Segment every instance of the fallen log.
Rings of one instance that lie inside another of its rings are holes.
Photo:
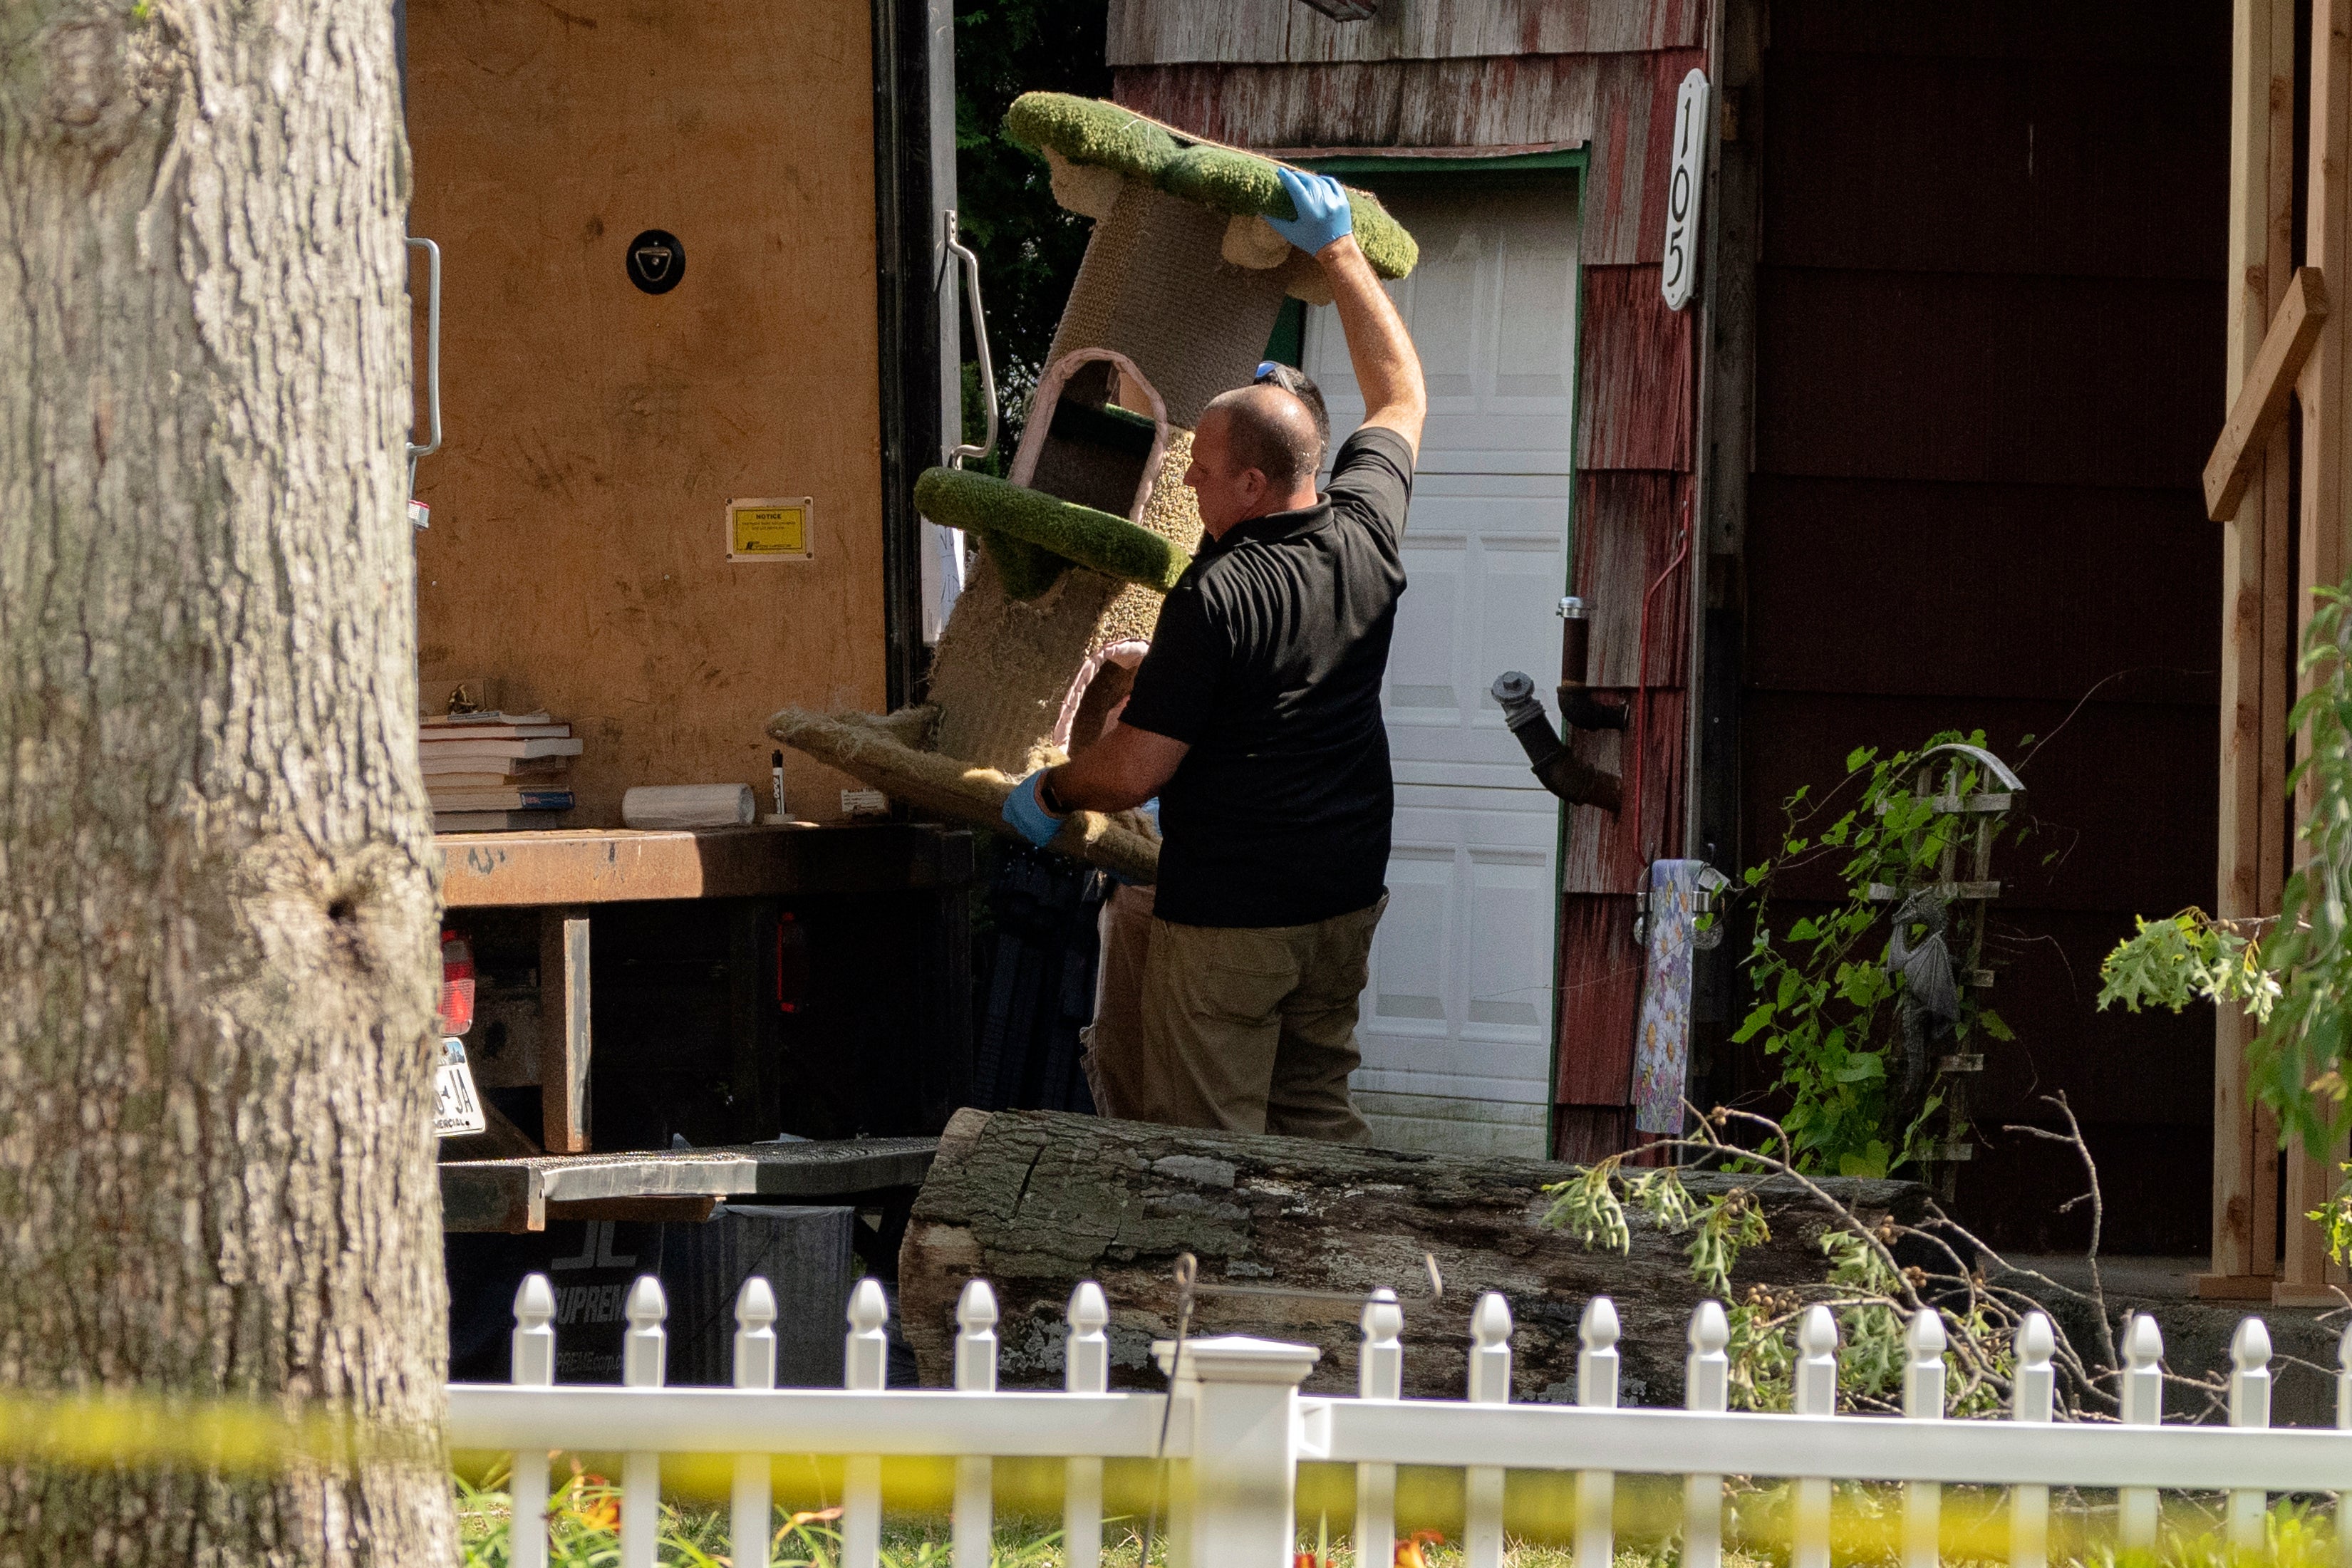
[[[1407,1396],[1462,1397],[1470,1311],[1481,1291],[1501,1291],[1515,1318],[1514,1399],[1572,1402],[1580,1317],[1591,1295],[1610,1294],[1621,1316],[1623,1400],[1655,1406],[1681,1402],[1687,1320],[1703,1294],[1690,1275],[1684,1236],[1667,1234],[1630,1210],[1631,1252],[1588,1250],[1574,1236],[1542,1228],[1543,1185],[1570,1178],[1580,1167],[1524,1158],[1456,1156],[1174,1128],[1051,1113],[964,1111],[952,1120],[915,1206],[899,1257],[899,1320],[927,1386],[951,1381],[955,1301],[967,1279],[986,1278],[999,1297],[1000,1377],[1004,1387],[1059,1386],[1066,1301],[1080,1280],[1097,1280],[1109,1301],[1114,1385],[1160,1387],[1148,1346],[1176,1329],[1175,1259],[1188,1249],[1199,1258],[1201,1281],[1361,1292],[1387,1284],[1403,1303]],[[1733,1275],[1734,1291],[1820,1281],[1827,1270],[1820,1239],[1837,1220],[1791,1179],[1691,1173],[1684,1180],[1696,1197],[1746,1186],[1763,1207],[1771,1239],[1744,1250]],[[1360,1303],[1244,1297],[1197,1298],[1191,1334],[1245,1333],[1318,1346],[1324,1353],[1307,1389],[1354,1391]],[[1918,1219],[1927,1194],[1913,1182],[1832,1179],[1821,1183],[1865,1222]],[[1436,1257],[1445,1293],[1432,1302],[1423,1253]]]

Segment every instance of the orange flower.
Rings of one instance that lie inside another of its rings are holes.
[[[794,1512],[789,1518],[786,1529],[791,1530],[811,1522],[831,1522],[841,1518],[844,1510],[839,1506],[833,1506],[822,1510]]]
[[[573,1478],[567,1489],[571,1497],[552,1500],[585,1527],[606,1531],[617,1531],[619,1524],[619,1492],[606,1478],[583,1470],[575,1458],[572,1462]]]
[[[1423,1553],[1422,1546],[1441,1544],[1445,1539],[1440,1531],[1424,1530],[1413,1532],[1397,1546],[1393,1568],[1428,1568],[1428,1563]]]

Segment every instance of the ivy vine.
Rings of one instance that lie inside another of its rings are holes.
[[[1784,839],[1777,854],[1745,872],[1746,895],[1753,899],[1754,935],[1744,962],[1754,999],[1732,1042],[1759,1041],[1780,1070],[1775,1087],[1788,1104],[1780,1119],[1797,1168],[1859,1176],[1884,1176],[1916,1161],[1946,1100],[1933,1075],[1902,1061],[1903,1035],[1897,1007],[1906,981],[1891,976],[1885,961],[1890,894],[1934,882],[1968,833],[2016,834],[2017,829],[1985,827],[1985,819],[1937,810],[1935,799],[1913,792],[1923,754],[1950,742],[1983,747],[1981,733],[1940,732],[1916,750],[1856,749],[1846,758],[1846,778],[1817,802],[1802,786],[1784,802]],[[1778,887],[1790,872],[1834,859],[1843,899],[1826,913],[1802,916],[1776,930],[1771,907]],[[1972,1037],[2013,1040],[2010,1028],[1971,986],[1961,985],[1950,1049],[1964,1051]],[[1974,764],[1963,764],[1952,783],[1962,795],[1979,788]],[[1929,922],[1905,922],[1907,940],[1924,939]],[[1854,803],[1831,818],[1839,800]]]

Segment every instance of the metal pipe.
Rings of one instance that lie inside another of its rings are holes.
[[[1496,679],[1490,689],[1540,783],[1562,800],[1615,811],[1620,806],[1620,786],[1618,779],[1576,758],[1562,743],[1539,701],[1534,697],[1533,680],[1522,671],[1508,671]]]
[[[1556,612],[1563,622],[1560,677],[1557,695],[1565,726],[1583,729],[1623,729],[1627,723],[1626,709],[1601,704],[1591,695],[1587,683],[1591,620],[1581,599],[1570,596],[1559,599]]]

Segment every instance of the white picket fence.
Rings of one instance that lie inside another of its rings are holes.
[[[2118,1490],[2117,1542],[2127,1549],[2157,1543],[2159,1490],[2227,1494],[2230,1544],[2260,1548],[2269,1494],[2352,1492],[2352,1329],[2340,1347],[2336,1430],[2271,1429],[2268,1330],[2247,1317],[2233,1339],[2228,1427],[2162,1425],[2161,1341],[2154,1320],[2137,1316],[2126,1333],[2122,1424],[2053,1422],[2053,1334],[2047,1318],[2031,1313],[2016,1336],[2017,1378],[2009,1420],[1943,1420],[1945,1330],[1931,1312],[1910,1324],[1902,1418],[1835,1415],[1837,1322],[1818,1305],[1799,1324],[1792,1416],[1727,1412],[1727,1322],[1717,1302],[1703,1303],[1689,1325],[1685,1409],[1620,1408],[1616,1309],[1602,1296],[1585,1308],[1574,1406],[1510,1404],[1511,1316],[1503,1296],[1487,1292],[1474,1310],[1465,1401],[1402,1399],[1402,1312],[1390,1291],[1367,1300],[1358,1397],[1301,1396],[1318,1349],[1237,1336],[1187,1340],[1171,1394],[1108,1391],[1108,1303],[1094,1282],[1080,1284],[1067,1306],[1066,1392],[998,1392],[995,1296],[978,1280],[961,1292],[953,1390],[886,1389],[886,1300],[877,1281],[862,1281],[850,1298],[843,1390],[775,1389],[774,1298],[765,1280],[747,1281],[737,1302],[733,1389],[664,1387],[666,1303],[657,1280],[642,1277],[630,1292],[622,1387],[554,1386],[553,1292],[536,1274],[517,1293],[511,1385],[452,1385],[447,1435],[454,1448],[512,1451],[515,1568],[545,1568],[547,1534],[524,1524],[546,1513],[551,1451],[622,1451],[621,1568],[655,1564],[660,1455],[734,1455],[733,1560],[739,1568],[769,1568],[772,1455],[848,1455],[841,1523],[843,1568],[876,1568],[882,1513],[881,1458],[902,1456],[957,1459],[952,1550],[958,1565],[989,1563],[993,1458],[1066,1459],[1065,1535],[1069,1568],[1097,1568],[1101,1536],[1104,1460],[1165,1458],[1169,1563],[1187,1568],[1291,1568],[1297,1465],[1317,1459],[1356,1466],[1358,1563],[1385,1565],[1393,1552],[1396,1467],[1438,1465],[1464,1469],[1467,1568],[1497,1568],[1503,1554],[1503,1478],[1508,1469],[1575,1471],[1577,1568],[1612,1568],[1615,1475],[1683,1477],[1685,1568],[1720,1568],[1726,1476],[1793,1479],[1790,1568],[1829,1568],[1833,1480],[1904,1483],[1903,1568],[1936,1564],[1943,1484],[2006,1487],[2011,1568],[2046,1568],[2052,1486]],[[2343,1561],[2352,1565],[2352,1528],[2339,1533]],[[1171,1347],[1154,1346],[1164,1374]]]

